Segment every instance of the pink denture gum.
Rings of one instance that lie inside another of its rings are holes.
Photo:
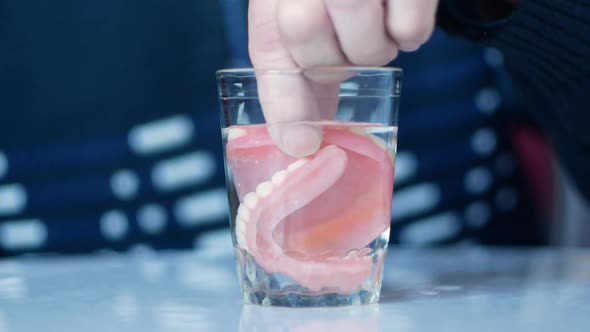
[[[264,125],[230,127],[226,153],[240,204],[235,217],[235,233],[238,245],[252,256],[260,267],[268,273],[282,273],[309,290],[316,291],[326,288],[336,288],[343,293],[353,291],[370,276],[373,263],[367,246],[390,226],[391,201],[393,188],[394,159],[391,150],[381,139],[350,126],[324,126],[323,140],[319,151],[308,157],[299,159],[286,155],[273,144]]]

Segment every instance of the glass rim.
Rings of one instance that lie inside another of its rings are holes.
[[[399,67],[393,67],[385,66],[387,67],[359,66],[316,66],[318,67],[300,68],[261,68],[259,69],[251,67],[241,67],[221,69],[216,71],[216,75],[231,74],[254,74],[258,73],[263,74],[299,74],[311,71],[323,71],[328,72],[332,71],[343,72],[350,72],[381,73],[385,74],[396,73],[401,73],[404,71]]]

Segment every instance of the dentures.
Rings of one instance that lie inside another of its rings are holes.
[[[251,254],[259,265],[268,273],[281,273],[312,291],[331,290],[343,293],[352,292],[370,277],[373,264],[367,245],[389,228],[393,182],[393,154],[382,140],[360,130],[347,127],[324,127],[324,138],[319,151],[313,155],[302,159],[296,159],[284,154],[272,143],[264,126],[246,126],[229,130],[226,154],[240,203],[235,218],[235,236],[239,247]]]

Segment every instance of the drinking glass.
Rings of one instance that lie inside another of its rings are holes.
[[[239,280],[245,303],[289,307],[332,306],[375,303],[379,299],[384,259],[389,238],[395,158],[397,141],[397,115],[400,95],[402,70],[395,68],[351,67],[326,67],[305,69],[226,69],[217,72],[226,178],[230,215],[230,223]]]

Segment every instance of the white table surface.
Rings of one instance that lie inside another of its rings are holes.
[[[291,331],[363,331],[590,331],[590,250],[549,250],[462,248],[427,250],[391,249],[388,258],[381,304],[377,305],[337,308],[297,309],[242,306],[231,251],[206,249],[193,252],[171,252],[157,253],[147,250],[136,250],[128,254],[107,253],[75,257],[27,257],[0,261],[0,332],[33,331],[268,331],[276,332]]]

